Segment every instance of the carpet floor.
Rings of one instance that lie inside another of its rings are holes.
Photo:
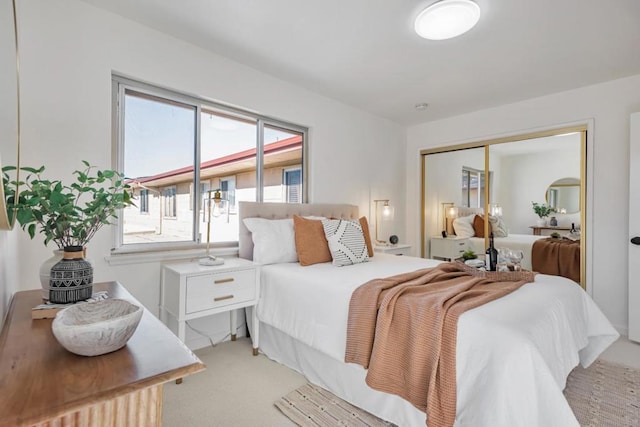
[[[581,426],[586,427],[640,427],[640,370],[602,360],[598,360],[586,369],[578,366],[569,375],[564,393]],[[391,425],[347,403],[322,388],[310,384],[306,384],[274,402],[275,406],[292,421],[302,427],[364,426],[385,427]]]

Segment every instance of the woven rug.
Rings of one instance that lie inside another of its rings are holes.
[[[587,370],[579,366],[572,371],[567,380],[567,386],[564,393],[581,426],[586,427],[640,427],[640,370],[600,360],[596,360]],[[275,406],[292,421],[302,427],[316,426],[321,427],[348,426],[359,426],[386,427],[394,426],[346,402],[320,387],[310,384],[306,384],[276,401]]]
[[[586,427],[640,427],[640,370],[600,360],[596,360],[587,370],[578,365],[569,375],[564,393],[581,426]]]

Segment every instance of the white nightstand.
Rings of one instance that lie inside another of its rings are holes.
[[[259,346],[258,321],[255,306],[258,302],[259,292],[259,266],[250,261],[238,258],[225,258],[225,264],[217,266],[202,266],[196,262],[181,262],[164,264],[162,269],[160,297],[160,310],[161,320],[171,328],[168,316],[177,322],[177,331],[173,330],[181,341],[185,342],[185,325],[186,321],[223,312],[230,312],[231,326],[231,338],[234,342],[236,338],[237,318],[234,311],[241,308],[253,306],[251,323],[253,327],[251,336],[253,345],[253,354],[257,355]]]
[[[397,244],[395,245],[391,245],[387,246],[377,245],[374,246],[374,252],[384,253],[398,255],[410,255],[411,245],[403,244]]]
[[[441,258],[447,260],[452,260],[463,257],[461,256],[469,247],[469,239],[452,236],[444,238],[440,236],[435,236],[430,239],[430,257],[434,259],[437,258]]]

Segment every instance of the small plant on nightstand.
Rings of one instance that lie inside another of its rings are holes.
[[[462,254],[462,258],[466,261],[472,259],[477,259],[477,256],[473,250],[467,250]]]

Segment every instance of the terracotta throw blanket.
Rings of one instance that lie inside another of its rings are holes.
[[[548,238],[535,241],[532,247],[532,269],[540,273],[566,277],[578,283],[580,282],[580,241],[574,241],[566,239]]]
[[[510,282],[494,282],[459,271],[454,263],[444,263],[434,268],[424,269],[383,279],[375,279],[357,288],[352,295],[350,303],[345,361],[349,363],[357,363],[368,369],[366,381],[369,386],[375,389],[400,396],[427,414],[429,427],[453,426],[456,412],[456,343],[458,318],[464,312],[505,295],[519,288],[526,281]]]

